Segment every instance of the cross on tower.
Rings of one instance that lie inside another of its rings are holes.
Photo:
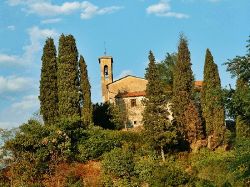
[[[106,46],[106,42],[104,40],[104,54],[106,57],[107,53]]]

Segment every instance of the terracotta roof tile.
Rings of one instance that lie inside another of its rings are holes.
[[[203,81],[195,81],[195,87],[202,87]]]
[[[118,97],[124,97],[122,98],[127,97],[132,97],[145,96],[146,95],[145,91],[139,91],[135,92],[128,92],[116,94],[118,95],[116,97],[120,98]]]

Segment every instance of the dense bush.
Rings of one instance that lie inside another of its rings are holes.
[[[142,143],[140,133],[122,131],[104,130],[99,129],[97,128],[93,128],[93,129],[85,131],[85,136],[81,138],[78,144],[78,149],[79,155],[78,153],[77,159],[80,161],[85,161],[93,159],[99,159],[105,152],[109,152],[110,151],[116,147],[127,146],[132,152],[140,148],[138,147],[142,147],[141,144]]]
[[[166,162],[162,162],[155,158],[151,157],[142,157],[136,162],[135,167],[135,169],[139,179],[141,183],[147,183],[151,186],[155,186],[159,187],[164,186],[183,186],[187,184],[191,181],[191,177],[187,173],[183,171],[183,168],[182,168],[170,158],[169,159],[168,157]]]
[[[86,131],[87,136],[85,137],[87,138],[82,138],[79,144],[78,145],[78,149],[79,153],[77,157],[79,161],[85,161],[98,158],[104,154],[105,152],[109,152],[111,150],[116,147],[120,147],[121,145],[121,140],[118,135],[114,132],[106,130],[97,130],[99,129],[95,130]]]
[[[192,169],[192,173],[198,178],[202,180],[206,181],[206,184],[217,186],[246,186],[250,184],[250,153],[249,149],[250,145],[250,140],[240,140],[236,145],[234,150],[229,151],[225,151],[221,149],[214,151],[210,151],[206,149],[202,149],[197,153],[192,153],[189,155],[190,159],[190,164]]]
[[[67,123],[66,126],[64,121],[53,126],[45,126],[39,122],[35,120],[29,120],[27,123],[20,126],[18,131],[14,137],[6,142],[4,149],[11,152],[11,161],[10,165],[11,177],[18,185],[25,184],[33,184],[38,181],[42,180],[45,174],[49,175],[53,174],[55,166],[59,163],[62,162],[73,160],[75,152],[76,138],[84,133],[77,132],[80,131],[74,123]],[[60,128],[61,125],[64,128]]]
[[[24,183],[28,182],[29,183],[33,183],[37,180],[41,179],[43,173],[47,172],[49,168],[48,165],[49,158],[50,153],[47,145],[43,143],[44,138],[49,136],[50,132],[45,128],[38,122],[34,120],[30,120],[28,123],[21,125],[19,131],[14,138],[6,142],[5,149],[11,151],[12,155],[13,162],[10,167],[11,167],[12,174],[14,178],[14,180],[21,181]]]
[[[236,180],[240,185],[242,181],[242,185],[246,186],[250,186],[250,140],[248,139],[244,139],[244,138],[242,139],[238,139],[235,146],[235,150],[234,157],[235,155],[233,162],[230,162],[229,167],[230,167],[230,171],[234,173],[235,182]]]
[[[103,159],[102,161],[102,165],[104,178],[104,182],[105,186],[113,185],[116,186],[135,186],[131,184],[136,183],[133,179],[135,175],[135,172],[134,168],[135,164],[133,156],[133,153],[126,149],[118,148],[116,148],[111,151],[110,152],[105,154]]]
[[[104,155],[104,157],[102,161],[102,165],[104,170],[104,173],[109,174],[112,176],[117,177],[125,178],[129,178],[134,175],[134,163],[133,154],[130,152],[124,149],[120,148],[116,148]]]

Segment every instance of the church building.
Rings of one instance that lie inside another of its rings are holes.
[[[127,116],[127,123],[128,127],[136,127],[142,125],[142,113],[144,109],[144,105],[143,105],[142,101],[145,95],[146,86],[148,81],[146,79],[130,75],[126,76],[114,81],[113,78],[113,58],[110,56],[103,56],[99,58],[99,62],[101,70],[101,80],[102,94],[102,98],[103,102],[106,102],[118,104],[123,107],[126,112]]]
[[[101,71],[101,76],[102,98],[103,102],[107,102],[118,105],[123,108],[124,113],[126,113],[126,119],[124,122],[127,127],[137,127],[143,125],[142,120],[142,114],[144,109],[143,100],[145,96],[146,86],[148,82],[146,79],[130,75],[126,76],[114,81],[113,78],[113,58],[110,56],[103,56],[99,58],[99,62]],[[202,81],[195,81],[195,89],[200,92],[202,85]],[[171,120],[173,119],[171,110],[170,109],[170,104],[167,106],[170,114],[167,118]]]

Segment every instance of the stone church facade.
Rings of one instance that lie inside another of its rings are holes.
[[[146,79],[130,75],[126,76],[114,81],[113,78],[113,58],[110,56],[104,56],[99,58],[99,62],[101,70],[101,80],[102,94],[102,98],[103,102],[107,102],[117,104],[120,106],[122,106],[127,115],[127,121],[126,123],[128,127],[137,127],[142,125],[142,113],[144,109],[144,106],[142,101],[145,96],[146,85],[148,81]]]
[[[130,75],[126,76],[114,81],[113,78],[113,58],[110,56],[103,56],[99,58],[100,69],[101,71],[101,76],[102,98],[103,102],[107,102],[118,105],[122,107],[127,116],[126,117],[126,121],[123,122],[128,125],[125,127],[137,127],[143,125],[142,120],[142,115],[144,108],[142,100],[144,99],[145,95],[146,86],[148,82],[146,79]],[[200,90],[202,86],[202,81],[195,81],[195,88]],[[170,115],[166,117],[171,120],[173,119],[171,110],[170,109],[170,104],[166,107],[168,108]]]

